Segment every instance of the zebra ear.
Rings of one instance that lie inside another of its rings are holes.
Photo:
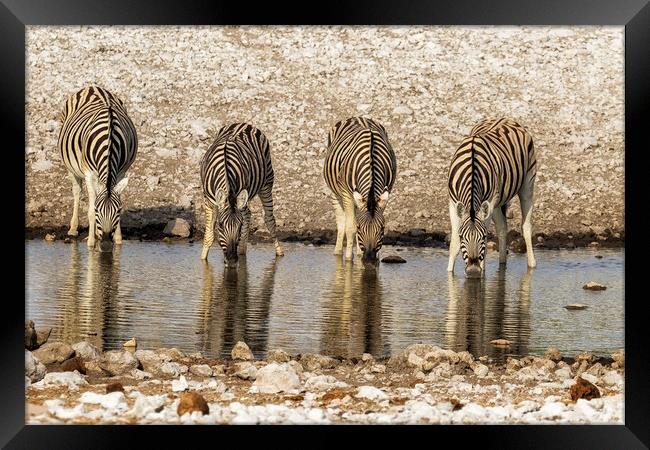
[[[354,191],[353,194],[353,198],[357,207],[361,209],[362,208],[364,207],[362,195],[357,191]]]
[[[128,184],[128,177],[125,177],[116,184],[113,190],[118,194],[120,194],[124,191]]]
[[[463,203],[462,202],[458,202],[456,205],[456,212],[458,216],[458,217],[462,217],[465,211],[465,208]]]
[[[227,199],[227,193],[223,190],[219,190],[221,191],[218,191],[215,197],[216,203],[216,205],[220,208],[224,207]]]
[[[238,209],[242,209],[247,205],[248,201],[248,193],[246,189],[243,189],[238,195],[236,201],[236,206]]]
[[[488,201],[484,201],[480,206],[479,215],[478,214],[480,220],[484,221],[489,217],[492,210],[490,203]]]
[[[383,209],[384,208],[386,207],[388,199],[389,199],[389,193],[388,191],[384,191],[384,193],[380,196],[378,201],[377,203],[378,207]]]

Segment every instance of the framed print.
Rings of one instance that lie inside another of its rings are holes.
[[[7,151],[25,171],[17,172],[6,197],[16,231],[26,236],[16,251],[26,263],[18,269],[24,281],[24,305],[7,317],[3,393],[7,405],[2,444],[18,449],[38,441],[63,442],[72,429],[80,447],[101,447],[105,436],[120,440],[124,428],[101,425],[205,425],[373,425],[372,430],[401,430],[393,425],[427,425],[416,430],[467,434],[504,446],[640,448],[648,445],[648,385],[641,278],[632,274],[644,265],[639,228],[644,222],[641,156],[645,147],[650,6],[645,2],[535,2],[333,3],[318,13],[267,6],[256,9],[224,4],[154,2],[2,2],[4,123],[10,140]],[[227,433],[223,427],[185,427]]]

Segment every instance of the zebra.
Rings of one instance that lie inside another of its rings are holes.
[[[100,251],[112,251],[113,243],[121,244],[122,240],[120,221],[122,206],[121,195],[129,182],[125,174],[136,158],[138,141],[135,127],[129,116],[122,100],[102,87],[96,86],[89,86],[68,97],[61,115],[62,126],[59,134],[58,145],[61,157],[71,180],[74,200],[72,217],[68,235],[78,236],[80,195],[84,179],[88,195],[88,214],[89,228],[87,246],[93,250],[98,239]]]
[[[353,260],[353,248],[356,236],[357,255],[362,254],[362,262],[376,262],[378,252],[382,246],[385,226],[384,213],[394,182],[397,168],[395,154],[389,142],[385,128],[373,119],[361,117],[353,117],[337,122],[329,132],[323,173],[326,183],[334,196],[334,205],[337,223],[337,237],[334,254],[340,256],[343,252],[343,241],[346,240],[345,259]]]
[[[532,214],[536,168],[536,156],[531,135],[513,119],[502,118],[484,120],[477,124],[463,140],[453,156],[448,173],[449,211],[451,223],[451,232],[448,271],[453,272],[456,257],[460,251],[465,264],[466,277],[479,277],[483,274],[486,245],[486,231],[492,218],[498,233],[499,264],[506,264],[506,236],[507,232],[506,215],[507,204],[515,195],[519,197],[522,215],[522,229],[527,249],[527,263],[531,268],[536,266],[532,244]]]
[[[233,266],[238,261],[238,254],[245,255],[251,216],[248,204],[253,197],[258,195],[263,205],[265,223],[274,241],[276,256],[284,256],[276,235],[276,225],[273,213],[273,203],[272,192],[274,177],[269,144],[265,135],[258,128],[246,123],[235,123],[221,128],[216,138],[203,157],[200,164],[201,185],[203,190],[206,219],[205,232],[201,260],[207,260],[209,250],[214,240],[215,221],[218,226],[218,240],[224,254],[224,263],[228,266]]]

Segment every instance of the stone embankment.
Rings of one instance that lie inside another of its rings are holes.
[[[47,342],[25,350],[26,411],[28,424],[74,423],[79,424],[206,424],[345,423],[431,423],[454,424],[479,423],[606,423],[623,424],[624,351],[614,353],[611,358],[597,358],[589,353],[582,353],[573,358],[566,358],[555,348],[549,349],[543,357],[508,358],[505,364],[498,364],[487,357],[475,358],[467,352],[456,352],[425,344],[412,345],[388,358],[376,359],[369,353],[346,359],[317,354],[291,355],[281,349],[270,350],[265,360],[256,360],[245,342],[237,343],[229,359],[213,359],[198,353],[186,354],[175,348],[110,350],[103,352],[85,341],[70,345],[59,342]]]

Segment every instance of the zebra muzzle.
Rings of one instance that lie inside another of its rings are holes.
[[[102,252],[108,252],[112,251],[113,247],[113,244],[112,240],[104,238],[105,239],[100,240],[99,245],[99,250]]]
[[[475,265],[471,264],[473,265],[468,265],[465,270],[465,274],[467,278],[480,278],[482,273],[482,269],[479,265]]]

